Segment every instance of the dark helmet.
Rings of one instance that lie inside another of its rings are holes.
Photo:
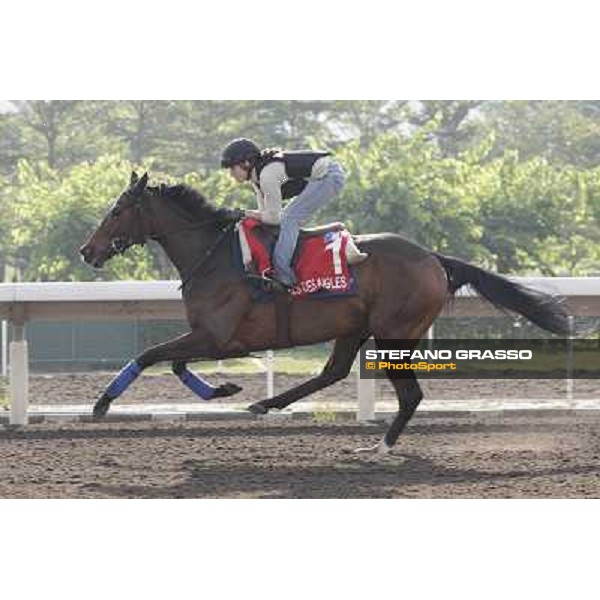
[[[241,163],[247,160],[252,161],[259,156],[261,152],[258,146],[250,140],[245,138],[239,138],[230,142],[223,151],[221,158],[221,168],[228,168]]]

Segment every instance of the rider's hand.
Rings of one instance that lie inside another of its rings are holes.
[[[230,210],[230,215],[233,220],[238,221],[242,220],[243,219],[247,216],[245,210],[240,208],[235,208]]]
[[[257,210],[246,210],[245,213],[247,217],[255,219],[260,221],[261,220],[261,212]]]

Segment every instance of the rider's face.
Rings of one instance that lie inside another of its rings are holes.
[[[246,162],[241,164],[235,165],[230,168],[230,174],[238,183],[242,183],[247,181],[249,174],[249,164],[246,160]]]

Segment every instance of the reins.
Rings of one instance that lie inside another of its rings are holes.
[[[159,234],[151,235],[144,230],[142,211],[142,203],[143,197],[138,197],[128,194],[128,197],[135,201],[134,207],[135,213],[135,227],[126,243],[122,243],[123,240],[116,238],[112,243],[116,251],[122,254],[131,246],[139,244],[144,245],[148,239],[156,241],[187,231],[202,228],[223,220],[222,215],[203,220],[195,223],[190,223],[184,226],[171,231],[165,232]],[[179,290],[183,290],[204,266],[230,231],[235,227],[237,221],[233,218],[221,231],[217,239],[192,266],[183,277]]]
[[[235,221],[232,221],[222,230],[219,236],[213,245],[209,247],[202,257],[191,267],[185,277],[182,277],[182,282],[178,290],[183,290],[186,285],[191,281],[193,277],[206,263],[226,236],[233,228],[235,225]]]

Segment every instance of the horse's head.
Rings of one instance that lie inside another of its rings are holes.
[[[97,229],[80,249],[80,253],[86,262],[96,268],[101,268],[105,262],[117,254],[123,253],[129,247],[136,244],[144,244],[149,234],[142,211],[142,206],[149,193],[146,189],[148,178],[147,172],[140,179],[136,173],[132,172],[130,183],[128,187],[120,196],[111,208]]]

